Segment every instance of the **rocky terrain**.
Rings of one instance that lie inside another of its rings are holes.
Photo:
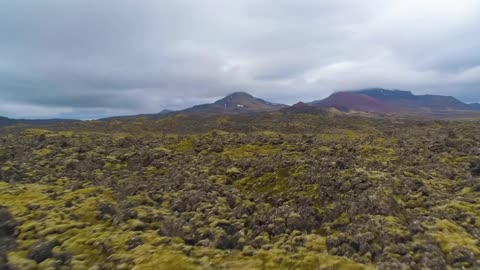
[[[202,116],[180,115],[157,119],[136,118],[125,121],[95,121],[49,126],[43,129],[18,126],[1,129],[0,143],[0,269],[395,269],[480,269],[480,120],[451,121],[415,120],[411,118],[383,118],[348,115],[333,111],[311,113],[284,111],[258,115]]]

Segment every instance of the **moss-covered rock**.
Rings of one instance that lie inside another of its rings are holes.
[[[252,116],[204,117],[179,116],[158,119],[138,118],[131,121],[87,122],[76,125],[52,126],[51,130],[16,127],[0,133],[0,204],[4,205],[11,216],[0,214],[0,233],[8,230],[9,249],[0,253],[0,269],[7,263],[20,269],[325,269],[479,269],[479,179],[476,170],[480,146],[478,121],[427,121],[408,118],[367,118],[326,111],[324,115],[276,113]],[[54,247],[43,248],[40,243],[57,243]]]

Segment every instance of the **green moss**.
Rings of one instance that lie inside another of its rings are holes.
[[[421,246],[439,243],[449,264],[454,248],[463,247],[473,251],[476,259],[480,258],[477,239],[473,235],[480,219],[479,194],[470,163],[474,151],[478,146],[478,125],[459,121],[426,123],[421,120],[362,118],[355,112],[334,116],[327,112],[316,115],[294,114],[278,112],[249,116],[183,116],[158,119],[137,118],[126,121],[96,121],[53,127],[55,131],[37,130],[8,134],[0,139],[0,176],[16,185],[0,182],[0,204],[7,206],[19,224],[15,234],[18,246],[8,255],[20,268],[50,269],[65,253],[72,256],[71,264],[62,269],[375,269],[368,262],[379,264],[385,261],[399,259],[400,267],[409,268],[401,256],[412,256],[417,263],[439,252]],[[27,258],[26,251],[40,241],[55,241],[54,256],[35,266]],[[326,235],[351,246],[356,253],[347,252],[345,257],[331,256],[328,252],[342,254],[348,249],[342,246],[327,250]],[[231,241],[239,249],[225,250],[215,248],[219,242],[229,242],[233,233],[240,238]],[[365,253],[354,244],[367,236],[369,252]],[[459,140],[445,142],[446,129],[454,129]],[[420,234],[408,224],[421,219],[425,232]],[[294,225],[304,221],[303,231],[290,232]],[[358,208],[368,201],[372,207]],[[400,248],[406,249],[407,255],[400,255]],[[363,233],[368,231],[373,233],[373,239]],[[348,216],[352,212],[359,213],[358,217]],[[420,248],[425,254],[414,254]]]
[[[344,258],[316,252],[306,252],[295,255],[286,253],[282,250],[277,249],[273,249],[268,251],[262,250],[257,250],[253,256],[243,256],[241,252],[233,252],[227,256],[222,256],[215,258],[212,262],[221,269],[254,270],[269,270],[304,269],[308,270],[321,269],[328,269],[341,270],[345,269],[350,270],[363,270],[376,269],[372,266],[358,264],[351,260]]]
[[[399,237],[404,238],[408,237],[409,233],[409,231],[407,227],[403,224],[399,218],[400,217],[392,216],[385,216],[387,217],[379,216],[374,217],[378,219],[381,221],[383,227],[386,234],[389,235],[393,236],[395,238]]]
[[[370,163],[382,163],[386,165],[392,162],[398,162],[399,158],[394,148],[380,145],[381,144],[366,144],[361,147],[359,159],[366,159]]]
[[[440,162],[441,162],[448,165],[453,165],[461,163],[467,163],[474,159],[474,157],[470,156],[446,156],[441,158],[440,157]]]
[[[230,168],[226,171],[227,176],[228,175],[232,175],[241,173],[240,169],[239,169],[236,167],[232,167]]]
[[[239,187],[246,192],[257,193],[271,194],[273,193],[279,195],[288,192],[288,183],[287,179],[283,176],[281,172],[279,173],[268,173],[258,178],[250,178],[248,177],[235,182],[235,186]]]
[[[436,231],[431,234],[440,242],[440,247],[445,254],[451,253],[454,248],[467,248],[471,251],[478,256],[480,255],[480,249],[478,245],[478,240],[471,235],[466,232],[462,227],[449,220],[444,219],[442,220],[437,220],[434,229]]]
[[[366,134],[352,130],[336,130],[336,132],[332,133],[323,133],[319,135],[318,136],[319,140],[323,142],[329,142],[350,141],[356,141],[366,136],[364,135]]]
[[[327,146],[321,146],[312,150],[312,154],[313,156],[324,155],[329,154],[331,152],[331,148]]]
[[[280,147],[271,145],[257,145],[247,144],[239,147],[233,148],[229,147],[224,150],[223,155],[233,159],[241,159],[252,158],[256,155],[261,156],[269,156],[274,155],[280,151]]]
[[[154,150],[155,152],[160,153],[168,153],[166,154],[173,152],[169,149],[164,147],[156,147]]]
[[[184,139],[179,143],[174,146],[174,149],[179,152],[186,153],[193,152],[195,147],[195,145],[193,141],[189,139]]]
[[[201,267],[193,264],[193,259],[186,256],[183,253],[174,251],[170,251],[164,248],[155,247],[148,245],[142,245],[134,250],[133,255],[136,266],[131,270],[156,269],[188,270],[201,269]],[[153,257],[152,254],[156,254]]]
[[[210,182],[218,184],[222,184],[222,185],[226,184],[228,180],[228,176],[226,175],[213,175],[208,178]]]
[[[25,129],[23,133],[26,136],[37,136],[51,134],[54,132],[45,129],[31,128],[29,129]]]
[[[60,131],[58,134],[64,137],[65,137],[69,138],[74,136],[75,132],[71,131]]]
[[[307,242],[305,246],[307,249],[308,250],[316,252],[326,252],[327,250],[327,248],[326,237],[318,236],[320,235],[311,234],[306,236]]]
[[[10,252],[8,255],[8,262],[14,269],[31,270],[36,270],[37,268],[37,263],[34,261],[26,258],[28,253],[24,252]]]
[[[43,157],[51,154],[52,153],[52,149],[48,148],[44,148],[36,150],[35,151],[34,149],[33,154],[39,157]]]
[[[127,221],[128,227],[132,230],[136,231],[140,231],[144,229],[145,229],[146,225],[141,221],[137,219],[132,219]]]
[[[344,226],[349,224],[350,222],[350,218],[347,212],[343,212],[333,223],[334,226]]]

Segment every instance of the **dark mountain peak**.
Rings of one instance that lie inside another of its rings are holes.
[[[221,99],[216,101],[214,104],[223,105],[228,107],[232,106],[241,105],[247,105],[244,103],[254,102],[260,99],[258,99],[248,93],[244,92],[235,92],[233,93],[228,95]]]
[[[167,114],[174,112],[173,110],[165,109],[163,109],[163,110],[158,113],[158,114],[162,115]]]
[[[282,112],[287,113],[294,113],[313,114],[317,114],[324,113],[328,111],[328,108],[320,107],[321,106],[316,106],[302,102],[299,102],[289,107],[287,107],[281,110]]]
[[[204,114],[248,114],[260,112],[267,112],[276,111],[286,107],[285,105],[277,104],[266,101],[262,99],[257,98],[248,93],[244,92],[235,92],[230,94],[219,100],[218,100],[211,104],[205,104],[196,106],[179,112],[182,113],[193,114],[197,113]]]
[[[237,91],[239,92],[234,92],[226,96],[226,98],[253,98],[255,97],[250,94],[246,92],[242,91]]]
[[[220,105],[226,108],[233,108],[242,109],[246,108],[257,109],[264,109],[269,110],[273,107],[281,106],[282,108],[286,106],[282,105],[271,103],[259,98],[257,98],[248,93],[244,92],[234,92],[219,100],[214,103],[216,105]]]
[[[309,105],[303,102],[297,102],[297,103],[291,106],[291,107],[298,108],[302,108],[311,107],[311,105]]]

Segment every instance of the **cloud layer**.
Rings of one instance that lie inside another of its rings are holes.
[[[178,109],[213,100],[231,92],[241,90],[275,102],[292,103],[301,100],[307,101],[322,98],[334,91],[370,87],[380,87],[412,90],[417,94],[428,93],[454,95],[467,102],[480,101],[480,27],[480,2],[473,0],[405,0],[401,1],[311,0],[268,0],[264,1],[248,0],[229,1],[215,0],[180,0],[176,1],[136,0],[46,0],[40,1],[19,0],[0,2],[0,115],[12,117],[75,117],[87,119],[112,115],[157,112],[165,108]]]

